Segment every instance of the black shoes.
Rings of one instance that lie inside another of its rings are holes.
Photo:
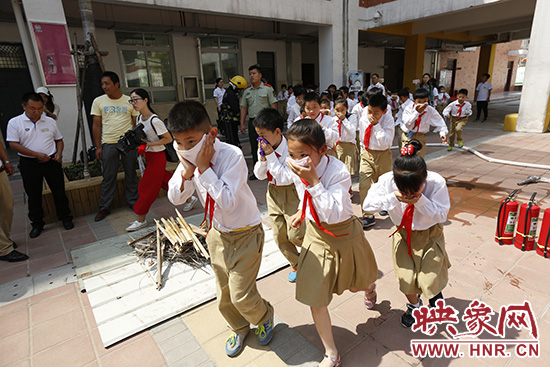
[[[41,233],[43,229],[43,225],[41,226],[33,226],[33,227],[29,234],[30,238],[34,238],[38,237]]]
[[[74,228],[74,225],[72,221],[72,218],[67,218],[62,220],[63,224],[63,226],[65,229],[66,230],[70,230]]]
[[[0,260],[2,261],[13,262],[17,262],[24,261],[28,259],[28,256],[15,250],[4,256],[0,256]]]
[[[401,325],[406,328],[410,328],[415,322],[415,318],[412,314],[413,310],[418,307],[416,307],[409,303],[407,303],[407,308],[406,312],[402,315],[401,320]],[[419,302],[419,307],[423,305],[422,301],[419,296],[418,300]]]
[[[99,221],[103,220],[107,216],[110,214],[110,211],[106,209],[101,209],[96,215],[94,219],[94,221],[98,222]]]
[[[256,174],[251,174],[253,175],[249,176],[249,180],[252,181],[258,180],[258,178],[254,175]]]

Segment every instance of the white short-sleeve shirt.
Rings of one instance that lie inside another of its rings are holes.
[[[224,95],[226,91],[224,88],[216,87],[214,91],[213,90],[213,95],[217,102],[217,106],[221,106],[223,98]]]
[[[33,151],[49,155],[50,156],[57,152],[56,141],[63,139],[55,120],[42,114],[40,118],[36,123],[31,120],[24,113],[9,120],[7,128],[7,142],[16,142],[20,144],[24,147]],[[33,157],[17,153],[21,156],[31,158]]]
[[[487,100],[489,96],[489,91],[492,90],[492,84],[488,81],[483,83],[479,83],[476,89],[478,92],[477,100],[475,101],[487,101]]]
[[[153,115],[146,120],[142,120],[142,115],[140,115],[137,120],[137,124],[142,123],[144,126],[144,133],[145,131],[147,141],[151,142],[155,142],[161,139],[158,137],[168,132],[168,131],[164,123],[157,115]],[[165,150],[164,144],[157,146],[148,146],[145,151],[153,152],[157,152]],[[156,131],[151,127],[153,123]]]

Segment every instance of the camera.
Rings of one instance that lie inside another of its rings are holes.
[[[142,139],[146,139],[146,135],[144,131],[144,125],[140,123],[135,127],[131,130],[127,131],[124,135],[120,137],[116,147],[119,151],[125,155],[130,151],[137,148],[141,145],[146,144]]]

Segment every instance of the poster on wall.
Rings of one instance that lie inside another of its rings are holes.
[[[67,34],[66,25],[62,24],[40,23],[31,22],[31,26],[33,35],[38,53],[40,66],[47,86],[66,85],[76,85],[76,80],[75,71]]]
[[[363,71],[359,70],[354,70],[356,71],[348,71],[348,83],[349,91],[352,92],[358,92],[363,90],[363,84],[364,76]]]

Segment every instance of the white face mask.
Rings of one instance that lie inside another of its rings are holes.
[[[173,144],[174,148],[181,156],[192,164],[196,166],[197,164],[197,160],[198,154],[204,144],[206,137],[206,133],[199,142],[192,148],[188,150],[180,150],[175,140],[174,140]]]
[[[287,164],[287,166],[289,161],[292,164],[300,166],[305,168],[309,167],[308,157],[305,157],[299,160],[295,160],[290,157],[286,157]]]

